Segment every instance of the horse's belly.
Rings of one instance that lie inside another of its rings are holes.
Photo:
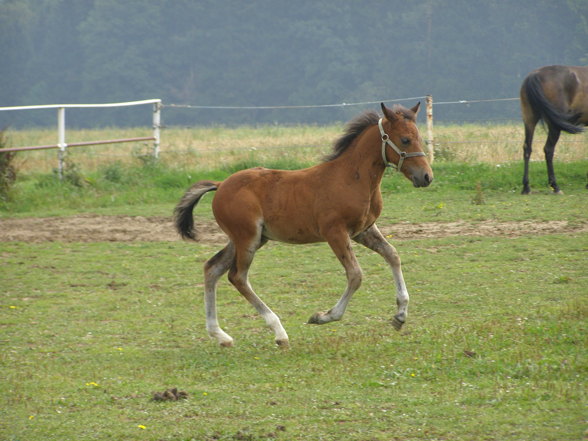
[[[263,226],[262,235],[269,239],[287,243],[298,244],[320,242],[324,240],[319,236],[318,232],[313,231],[306,226],[289,222],[285,222],[285,218],[281,222],[276,219],[265,221]]]

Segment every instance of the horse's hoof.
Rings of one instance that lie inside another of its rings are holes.
[[[562,195],[564,195],[564,192],[563,191],[558,189],[557,191],[553,191],[553,193],[552,194],[557,196]]]
[[[223,341],[219,343],[221,347],[233,347],[234,345],[234,344],[233,340],[226,340],[228,341]]]
[[[319,319],[318,320],[319,314],[317,313],[310,317],[307,323],[310,324],[320,324]]]
[[[310,324],[321,324],[325,323],[324,317],[325,313],[319,312],[318,312],[311,316],[307,323]]]
[[[288,349],[289,347],[289,340],[287,339],[278,339],[277,338],[276,343],[280,348],[284,349]]]
[[[392,326],[399,332],[404,324],[404,321],[399,320],[395,315],[392,320]]]

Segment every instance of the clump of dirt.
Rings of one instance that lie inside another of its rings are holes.
[[[188,398],[188,394],[184,391],[180,391],[176,388],[166,389],[164,392],[155,392],[152,397],[152,401],[176,401],[186,399]]]

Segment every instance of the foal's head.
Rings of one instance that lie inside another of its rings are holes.
[[[426,156],[412,156],[411,153],[423,152],[423,142],[416,125],[416,117],[420,106],[420,101],[411,110],[397,104],[391,109],[387,107],[382,103],[381,106],[385,117],[382,123],[383,129],[389,138],[400,151],[400,154],[387,145],[385,149],[385,156],[388,162],[395,164],[402,164],[398,168],[408,179],[412,181],[415,187],[426,187],[433,181],[433,173]],[[401,162],[401,155],[406,155],[403,160]]]

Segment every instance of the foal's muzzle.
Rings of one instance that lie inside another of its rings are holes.
[[[414,187],[426,187],[430,185],[433,180],[433,176],[432,173],[425,172],[420,174],[415,174],[412,176],[412,180]]]

